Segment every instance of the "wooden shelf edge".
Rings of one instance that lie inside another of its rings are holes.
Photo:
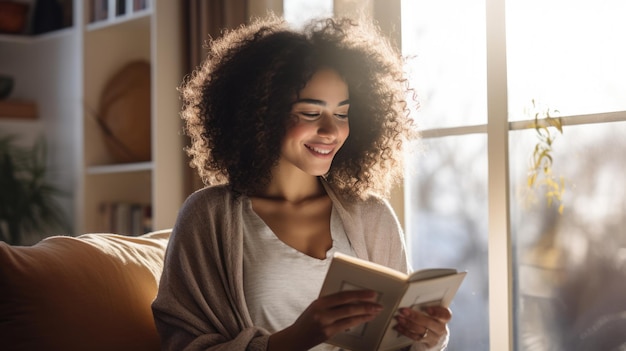
[[[97,175],[110,174],[123,173],[143,171],[151,171],[153,168],[153,163],[149,161],[147,162],[142,162],[122,164],[104,165],[91,166],[87,167],[86,173],[90,175]]]
[[[0,100],[0,118],[4,118],[26,120],[34,120],[38,119],[38,113],[37,104],[31,101],[13,100]]]

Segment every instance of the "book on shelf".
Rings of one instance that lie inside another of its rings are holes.
[[[109,0],[91,0],[90,23],[107,20],[109,16]]]
[[[116,7],[116,16],[122,16],[126,14],[127,12],[127,0],[117,0]]]
[[[148,9],[148,0],[117,0],[116,9],[116,15],[121,16],[132,13]]]
[[[418,310],[424,307],[433,305],[449,307],[467,273],[451,268],[435,268],[420,270],[407,274],[379,264],[340,253],[335,253],[330,265],[320,293],[320,297],[347,290],[372,290],[377,292],[377,302],[383,306],[383,311],[373,320],[337,334],[326,342],[350,350],[373,351],[395,350],[413,344],[413,340],[400,334],[394,329],[396,316],[400,307],[408,307]]]
[[[102,231],[124,235],[137,236],[152,231],[151,205],[127,202],[106,202],[101,204]]]
[[[147,9],[148,5],[148,0],[133,0],[133,11],[138,11]]]
[[[0,100],[0,118],[27,119],[37,119],[38,115],[38,111],[36,103],[31,101],[13,100]]]
[[[134,14],[132,13],[149,9],[149,0],[90,0],[90,18],[89,22],[92,23],[110,20],[113,20],[117,17],[122,17]]]

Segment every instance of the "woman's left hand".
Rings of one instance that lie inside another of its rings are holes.
[[[397,322],[395,329],[402,334],[416,341],[423,343],[429,348],[438,344],[441,338],[447,334],[447,324],[453,316],[449,308],[437,306],[431,306],[418,310],[414,310],[410,308],[401,308],[396,318]]]

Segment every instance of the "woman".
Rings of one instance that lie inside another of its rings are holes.
[[[228,32],[211,43],[209,56],[182,86],[183,116],[192,144],[188,150],[194,166],[209,186],[191,195],[182,207],[172,233],[159,290],[152,309],[165,350],[336,350],[324,341],[337,333],[373,319],[382,310],[373,291],[348,291],[317,298],[333,253],[340,251],[404,271],[408,271],[402,232],[396,217],[384,197],[402,172],[401,157],[402,146],[416,135],[405,100],[408,92],[400,55],[372,27],[347,20],[319,20],[300,32],[289,28],[283,20],[272,16]],[[396,330],[415,340],[413,350],[446,348],[450,310],[436,306],[427,311],[399,310]]]

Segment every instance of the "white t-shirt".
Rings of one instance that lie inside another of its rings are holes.
[[[253,210],[250,201],[244,207],[243,225],[244,239],[244,257],[243,266],[245,299],[254,325],[263,327],[272,333],[283,329],[291,325],[300,315],[318,296],[333,254],[337,251],[354,256],[355,254],[348,240],[340,218],[333,207],[330,221],[333,244],[326,254],[326,259],[321,260],[307,255],[289,246],[279,239],[260,217]],[[338,350],[340,349],[327,344],[322,344],[312,349],[317,351]]]

